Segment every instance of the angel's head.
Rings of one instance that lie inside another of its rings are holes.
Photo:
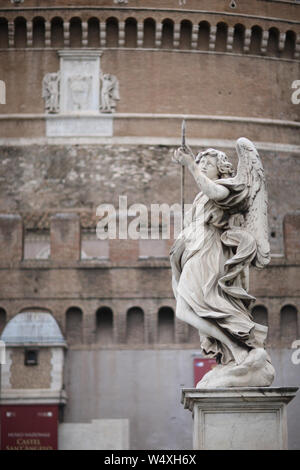
[[[223,152],[210,148],[203,152],[199,152],[195,160],[196,162],[209,179],[216,180],[222,178],[226,178],[230,177],[234,175],[234,171],[233,166],[228,159],[227,155]]]

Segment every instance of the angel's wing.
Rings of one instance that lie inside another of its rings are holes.
[[[257,253],[253,263],[256,267],[261,268],[270,262],[270,249],[268,237],[268,218],[267,209],[268,203],[264,172],[261,160],[257,151],[253,143],[244,137],[237,139],[236,148],[239,160],[236,176],[232,179],[239,184],[244,184],[249,188],[247,204],[247,210],[244,215],[244,228],[250,232],[255,237],[257,244]]]

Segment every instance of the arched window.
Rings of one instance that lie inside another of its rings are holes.
[[[128,18],[125,22],[125,47],[137,48],[137,21],[133,18]]]
[[[10,383],[12,388],[24,389],[28,388],[45,389],[50,389],[53,377],[51,379],[51,368],[53,372],[53,358],[55,363],[55,386],[58,390],[62,387],[63,367],[63,349],[66,345],[65,339],[56,320],[50,312],[40,308],[34,308],[26,309],[12,318],[6,325],[1,336],[1,340],[5,343],[6,347],[16,347],[12,353],[11,357],[16,373],[11,373],[10,378]],[[24,370],[24,366],[30,366],[29,370]]]
[[[250,51],[249,49],[250,54],[252,54],[257,55],[261,53],[262,33],[262,29],[260,26],[256,26],[256,25],[251,28],[252,34],[251,32]]]
[[[165,344],[174,343],[175,334],[174,333],[175,328],[174,327],[174,312],[172,308],[168,307],[160,307],[158,314],[158,342],[161,344]]]
[[[6,322],[6,311],[2,308],[0,308],[0,336],[5,326]]]
[[[296,36],[294,32],[289,30],[288,32],[287,30],[285,42],[284,49],[282,52],[282,57],[291,59],[294,57],[295,49]]]
[[[270,28],[269,31],[269,36],[267,46],[267,55],[274,56],[278,56],[279,54],[279,32],[277,28]]]
[[[297,310],[294,306],[290,305],[286,305],[281,309],[280,316],[280,327],[282,344],[287,347],[291,347],[291,343],[298,337],[298,327],[297,314]]]
[[[238,53],[243,53],[244,43],[245,28],[243,25],[239,24],[238,24],[234,26],[233,46],[233,52]]]
[[[186,50],[191,49],[192,28],[192,24],[190,21],[184,20],[181,22],[180,31],[180,39],[179,48],[183,50]]]
[[[20,48],[25,48],[27,43],[27,29],[26,22],[25,18],[21,17],[19,17],[15,19],[14,43],[15,47]]]
[[[228,29],[227,24],[226,24],[222,22],[217,24],[216,41],[215,46],[215,50],[219,52],[223,52],[226,51],[227,43],[227,31]]]
[[[203,50],[205,51],[209,49],[209,48],[210,26],[208,22],[204,21],[203,21],[199,23],[198,43],[198,46],[197,46],[199,50]]]
[[[127,344],[143,344],[145,340],[144,339],[144,313],[142,309],[138,307],[133,307],[128,310],[127,315]]]
[[[100,32],[99,21],[97,18],[93,17],[88,20],[88,46],[91,47],[99,47],[100,43]]]
[[[98,344],[104,345],[113,344],[113,314],[112,310],[108,307],[102,307],[97,310],[96,317],[96,340]]]
[[[118,35],[119,33],[118,22],[116,18],[108,18],[106,22],[106,46],[109,47],[118,47]]]
[[[25,309],[13,317],[6,325],[1,338],[7,344],[39,344],[48,345],[52,344],[59,345],[65,345],[65,340],[62,334],[59,326],[56,320],[48,310],[41,308],[35,307],[33,308]]]
[[[54,47],[63,47],[64,43],[64,39],[63,22],[62,18],[56,17],[51,20],[51,46]]]
[[[173,48],[174,28],[174,24],[172,20],[167,19],[163,21],[162,25],[162,48],[168,49],[172,49]]]
[[[0,18],[0,48],[7,48],[8,46],[8,21],[4,18]]]
[[[82,325],[83,319],[82,310],[76,307],[72,307],[67,310],[66,315],[66,336],[67,340],[70,345],[78,344],[82,344]]]
[[[82,43],[82,28],[81,19],[77,17],[75,17],[70,20],[70,46],[73,47],[81,47]]]
[[[32,35],[33,41],[33,47],[44,47],[45,45],[45,22],[44,18],[40,17],[37,17],[33,19],[33,37]]]
[[[252,309],[252,313],[253,319],[256,323],[267,326],[268,324],[268,312],[266,308],[266,307],[259,305],[257,306],[256,306]]]
[[[149,18],[144,21],[144,32],[143,47],[146,48],[154,48],[155,46],[155,28],[156,30],[155,22],[153,19]]]

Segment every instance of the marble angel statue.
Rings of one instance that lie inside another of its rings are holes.
[[[250,312],[251,305],[255,299],[248,292],[248,282],[249,266],[263,268],[270,261],[267,218],[267,196],[263,166],[257,151],[252,142],[245,138],[240,138],[235,145],[239,159],[236,175],[225,153],[211,148],[199,154],[195,158],[190,148],[185,146],[175,150],[173,160],[188,168],[200,189],[186,218],[184,227],[170,252],[173,291],[176,299],[176,316],[196,328],[199,332],[201,348],[205,356],[216,359],[217,366],[204,376],[202,380],[197,384],[197,388],[215,387],[270,386],[273,381],[275,372],[264,346],[267,334],[267,327],[254,322]]]
[[[45,101],[45,111],[49,113],[59,113],[59,101],[60,73],[58,72],[56,73],[47,73],[43,80],[42,92],[42,96]]]
[[[119,84],[118,80],[116,76],[111,74],[106,74],[100,73],[101,87],[101,104],[100,108],[101,112],[111,113],[115,110],[116,106],[116,101],[120,100],[119,88]]]

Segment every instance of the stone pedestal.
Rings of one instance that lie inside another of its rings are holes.
[[[287,449],[287,420],[286,411],[287,405],[295,396],[298,388],[294,387],[277,388],[265,387],[267,388],[248,387],[243,388],[188,389],[182,389],[182,404],[193,413],[194,424],[193,437],[193,449],[198,450],[274,450]]]

